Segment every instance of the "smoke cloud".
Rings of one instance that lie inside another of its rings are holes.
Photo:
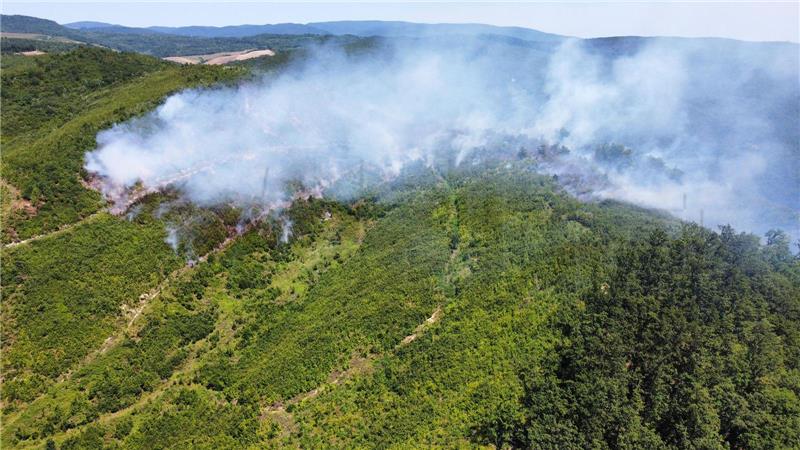
[[[107,196],[124,203],[124,192],[138,183],[150,190],[176,185],[190,201],[203,205],[230,202],[280,208],[292,200],[286,185],[295,179],[320,192],[365,166],[388,179],[416,161],[434,166],[443,156],[455,166],[477,158],[507,157],[521,149],[541,159],[541,170],[586,177],[592,196],[615,198],[668,210],[678,216],[710,226],[729,223],[740,229],[761,233],[776,226],[800,237],[800,95],[797,45],[790,44],[755,44],[717,40],[652,39],[569,41],[550,47],[477,40],[465,43],[406,40],[361,56],[349,56],[337,49],[320,47],[306,60],[275,75],[234,87],[185,91],[172,96],[154,112],[99,133],[97,149],[87,154],[86,169],[103,177]]]

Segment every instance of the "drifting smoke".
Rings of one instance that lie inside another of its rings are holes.
[[[172,248],[174,252],[178,252],[179,243],[180,241],[178,232],[178,228],[172,225],[167,225],[167,235],[165,238],[165,242]]]
[[[287,218],[283,219],[281,235],[279,241],[279,242],[284,243],[288,243],[292,233],[293,222]]]
[[[103,177],[107,196],[124,203],[123,191],[139,183],[149,190],[175,185],[192,201],[203,206],[228,201],[280,208],[292,200],[286,184],[294,179],[320,191],[364,165],[390,178],[415,161],[433,165],[445,155],[454,166],[472,158],[490,158],[503,146],[556,148],[541,169],[554,173],[570,173],[604,181],[590,186],[594,194],[670,210],[683,218],[699,222],[702,210],[708,226],[727,223],[757,233],[779,226],[797,237],[800,206],[800,95],[797,45],[705,40],[652,39],[648,40],[568,41],[552,48],[481,42],[457,44],[411,40],[363,57],[350,57],[329,48],[318,49],[311,58],[279,75],[231,88],[186,91],[173,96],[152,113],[98,134],[98,148],[87,156],[86,169]]]

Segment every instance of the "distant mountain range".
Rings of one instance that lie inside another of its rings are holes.
[[[366,21],[346,21],[299,24],[294,23],[213,27],[203,26],[138,28],[93,21],[76,22],[62,25],[50,20],[18,15],[1,15],[0,20],[0,31],[4,32],[4,41],[7,45],[11,39],[36,39],[65,38],[80,44],[97,45],[121,51],[133,51],[160,57],[205,54],[226,51],[238,51],[257,48],[267,48],[277,51],[290,50],[317,43],[336,41],[342,43],[389,38],[434,39],[456,44],[466,37],[517,46],[549,48],[560,43],[566,37],[518,27],[502,27],[478,24],[425,24],[406,22]],[[28,46],[39,48],[40,44],[26,42]]]
[[[155,26],[144,28],[127,27],[119,25],[100,22],[83,21],[66,24],[64,26],[71,29],[85,31],[118,33],[141,34],[154,33],[193,37],[247,37],[265,34],[280,34],[295,35],[312,34],[323,35],[332,34],[323,30],[307,25],[289,23],[285,24],[245,25],[218,27],[202,26],[170,27]]]
[[[183,36],[216,38],[221,37],[247,37],[263,34],[310,35],[344,35],[393,37],[412,36],[481,35],[493,35],[514,38],[529,41],[559,41],[563,36],[520,27],[506,27],[478,24],[428,24],[394,21],[346,21],[320,22],[304,24],[289,23],[275,24],[226,26],[221,27],[203,26],[170,27],[156,26],[144,28],[134,28],[108,23],[83,21],[65,24],[67,28],[86,31],[143,34],[155,32]]]

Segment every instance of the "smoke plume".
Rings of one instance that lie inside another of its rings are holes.
[[[731,223],[737,228],[759,233],[779,226],[797,238],[800,204],[800,94],[797,45],[791,44],[757,44],[718,40],[649,39],[571,40],[552,46],[499,42],[483,39],[457,43],[409,39],[356,57],[326,46],[315,50],[309,58],[277,74],[235,87],[185,91],[170,97],[156,111],[99,133],[97,149],[87,155],[86,169],[103,177],[107,196],[122,203],[125,191],[140,182],[147,190],[176,185],[190,201],[203,205],[232,202],[278,208],[292,201],[288,183],[297,180],[320,191],[365,166],[389,179],[414,161],[432,165],[444,155],[454,164],[511,154],[521,149],[542,159],[542,170],[586,176],[591,194],[669,210],[685,219],[712,225]]]

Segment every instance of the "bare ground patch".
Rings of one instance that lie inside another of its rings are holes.
[[[233,52],[221,52],[212,54],[198,55],[176,56],[166,57],[162,59],[182,64],[190,64],[221,65],[233,62],[246,60],[266,56],[274,56],[274,51],[267,49],[250,49],[246,50]]]

